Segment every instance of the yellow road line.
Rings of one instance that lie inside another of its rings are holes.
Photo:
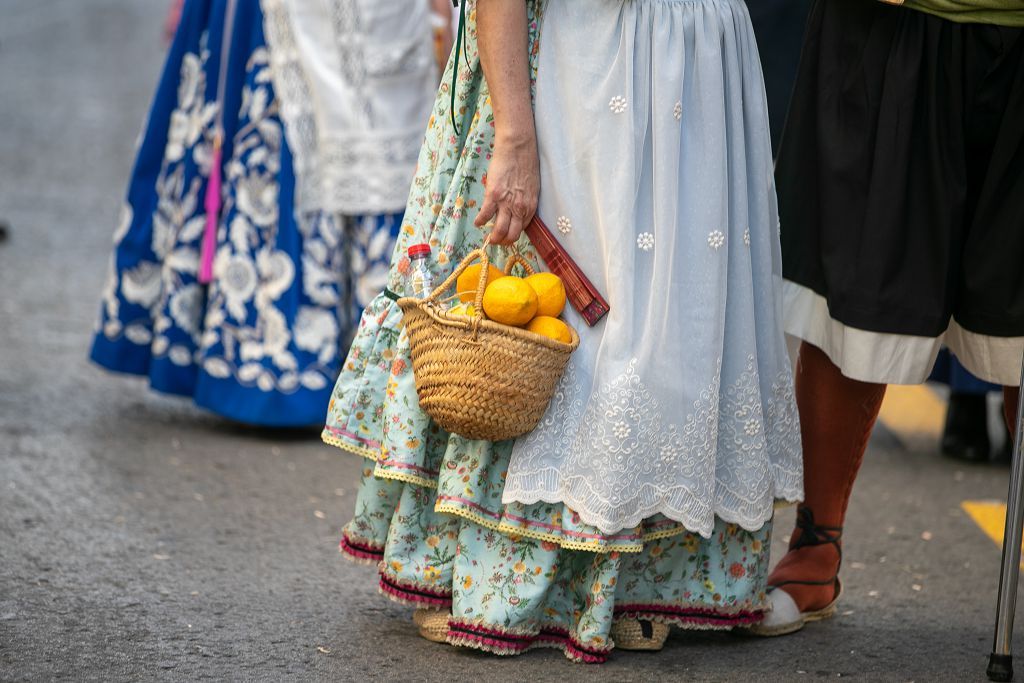
[[[925,385],[916,385],[910,386],[892,385],[888,387],[879,417],[882,422],[897,438],[906,449],[912,451],[936,451],[943,428],[947,404],[933,391]]]
[[[982,530],[994,541],[996,545],[1001,547],[1003,543],[1005,527],[1006,505],[998,501],[965,501],[961,503],[961,507]],[[1021,569],[1024,570],[1024,562],[1021,562]]]
[[[998,501],[962,501],[961,507],[986,535],[990,537],[996,544],[1001,546],[1003,542],[1006,512],[1006,504]]]

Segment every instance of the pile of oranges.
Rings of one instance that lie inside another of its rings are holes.
[[[483,312],[489,320],[503,324],[521,328],[566,343],[572,343],[571,329],[559,318],[566,304],[566,295],[564,285],[560,278],[552,273],[542,272],[524,278],[508,275],[489,264],[482,304]],[[457,277],[457,295],[462,303],[451,309],[448,313],[471,317],[476,314],[472,303],[476,297],[482,265],[473,264]]]

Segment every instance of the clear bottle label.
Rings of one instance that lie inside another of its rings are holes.
[[[413,296],[423,299],[429,296],[433,291],[433,278],[425,262],[421,260],[414,264],[410,276],[410,280]]]

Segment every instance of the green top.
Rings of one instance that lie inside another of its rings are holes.
[[[967,23],[982,23],[1013,27],[1024,27],[1024,0],[906,0],[902,3],[894,0],[883,0],[895,4],[901,4],[906,7],[925,12],[956,22]]]

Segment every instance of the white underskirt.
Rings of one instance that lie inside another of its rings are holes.
[[[1021,379],[1021,365],[1024,354],[1024,337],[997,337],[979,334],[964,329],[954,320],[941,336],[931,337],[872,332],[847,326],[831,317],[825,298],[803,286],[786,280],[783,285],[786,334],[806,341],[824,351],[846,376],[865,382],[896,384],[920,384],[928,378],[941,347],[946,346],[970,372],[980,378],[997,384],[1017,386]]]
[[[296,204],[302,212],[321,211],[350,215],[401,212],[405,207],[427,121],[434,102],[438,78],[434,58],[427,0],[261,0],[274,84],[296,173]]]

